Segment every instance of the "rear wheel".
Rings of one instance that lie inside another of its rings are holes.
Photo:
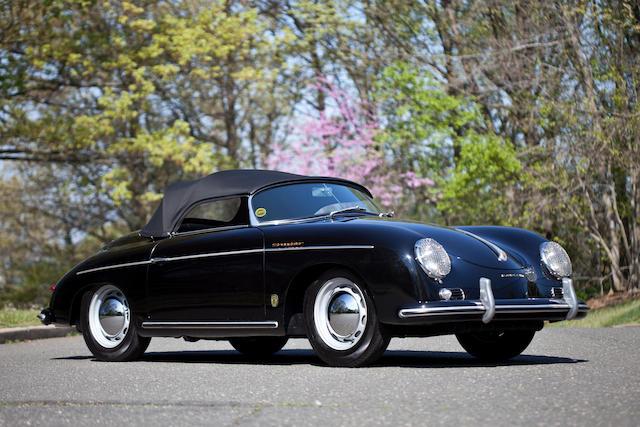
[[[287,342],[288,338],[283,336],[283,337],[278,336],[276,337],[241,337],[229,339],[230,344],[238,351],[243,354],[250,357],[259,358],[267,357],[281,350]]]
[[[306,291],[304,301],[304,314],[308,338],[317,355],[327,364],[333,366],[356,367],[375,362],[384,352],[391,339],[383,324],[379,324],[373,302],[360,280],[346,270],[331,270],[320,276]]]
[[[143,354],[150,342],[151,338],[141,337],[137,334],[135,323],[131,321],[131,316],[128,302],[123,292],[114,285],[102,285],[84,294],[81,303],[81,325],[84,339],[87,346],[96,358],[106,361],[128,361],[137,359]]]
[[[477,358],[482,360],[497,361],[506,360],[519,355],[526,349],[531,342],[534,336],[536,331],[532,330],[516,330],[514,331],[483,332],[460,334],[456,334],[457,339],[461,345],[468,353]]]

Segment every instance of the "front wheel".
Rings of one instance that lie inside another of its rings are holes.
[[[241,337],[229,339],[230,344],[239,352],[247,356],[254,358],[262,358],[267,357],[281,350],[287,342],[288,338],[283,336],[283,337],[278,336],[274,337],[264,336],[266,337]]]
[[[526,349],[531,342],[534,336],[536,331],[532,330],[515,330],[513,331],[479,332],[474,333],[456,334],[456,337],[463,348],[470,354],[478,359],[492,361],[500,361],[509,359],[519,355]]]
[[[383,325],[379,323],[373,302],[360,280],[346,270],[331,270],[320,276],[306,291],[304,301],[304,315],[308,338],[317,355],[326,363],[332,366],[355,367],[373,363],[385,352],[390,340],[390,336]]]
[[[84,294],[81,303],[81,325],[84,339],[87,346],[95,357],[104,361],[128,361],[137,359],[142,355],[149,345],[151,338],[138,336],[135,323],[131,321],[131,316],[128,302],[123,292],[114,285],[105,285],[96,288]]]

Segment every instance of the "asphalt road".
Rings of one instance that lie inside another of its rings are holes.
[[[486,364],[470,358],[451,336],[416,339],[394,339],[381,361],[376,366],[354,369],[325,367],[315,356],[306,340],[293,340],[272,359],[259,363],[244,358],[225,342],[205,341],[190,343],[175,339],[154,339],[146,355],[139,362],[107,363],[93,360],[81,337],[59,338],[39,341],[0,345],[0,426],[29,425],[227,425],[439,425],[596,425],[637,426],[640,422],[640,327],[601,329],[544,328],[522,356],[506,363]]]

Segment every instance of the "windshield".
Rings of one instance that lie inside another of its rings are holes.
[[[252,197],[252,211],[259,222],[289,219],[295,219],[328,215],[334,212],[349,209],[345,213],[371,212],[377,215],[380,211],[369,197],[355,188],[343,185],[323,183],[306,183],[281,186],[265,190]]]

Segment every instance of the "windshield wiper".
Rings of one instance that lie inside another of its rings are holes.
[[[359,207],[348,207],[350,208],[346,208],[333,211],[328,214],[329,219],[333,219],[333,216],[338,214],[354,212],[355,213],[366,213],[376,215],[378,215],[371,212],[368,212],[365,208]]]

